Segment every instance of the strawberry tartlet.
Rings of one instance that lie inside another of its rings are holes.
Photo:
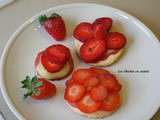
[[[72,72],[73,68],[73,60],[71,55],[70,52],[69,48],[65,47],[64,45],[56,44],[57,45],[52,45],[47,48],[43,51],[38,53],[37,57],[36,58],[34,63],[36,71],[39,76],[40,77],[51,80],[58,80],[62,79],[66,77]]]
[[[120,57],[124,51],[127,40],[125,36],[121,33],[117,32],[109,32],[112,26],[112,19],[107,17],[103,17],[95,20],[92,24],[87,22],[83,22],[77,25],[75,29],[74,30],[73,36],[75,37],[74,44],[77,52],[81,59],[86,63],[88,63],[97,66],[107,66],[112,64],[116,62]]]
[[[75,112],[88,117],[93,118],[102,118],[108,116],[119,108],[121,104],[121,97],[119,92],[120,92],[122,86],[121,85],[115,76],[109,72],[103,69],[93,67],[88,69],[81,68],[74,71],[70,80],[66,81],[66,86],[65,91],[64,98],[66,101],[68,106]]]

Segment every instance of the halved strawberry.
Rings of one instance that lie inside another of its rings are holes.
[[[92,38],[93,37],[92,24],[85,22],[81,22],[83,23],[78,24],[74,30],[73,36],[77,39],[81,41],[82,42],[88,41],[87,40]]]
[[[100,85],[99,85],[95,87],[91,90],[90,94],[91,98],[95,101],[102,101],[106,98],[108,94],[107,90],[104,86]]]
[[[89,94],[87,94],[81,99],[79,99],[81,100],[77,102],[76,105],[80,111],[84,112],[85,113],[92,113],[97,111],[97,109],[98,111],[101,105],[101,102],[96,102],[93,100],[91,98]]]
[[[103,75],[110,74],[110,72],[104,69],[102,69],[98,68],[94,67],[89,68],[99,75]]]
[[[103,39],[107,36],[105,35],[109,32],[105,29],[107,28],[102,24],[96,23],[94,24],[93,25],[93,31],[94,35],[93,33],[94,37],[94,38],[99,39]]]
[[[44,67],[45,67],[48,72],[52,72],[51,73],[60,71],[64,66],[64,64],[60,64],[53,62],[49,61],[49,60],[46,54],[44,52],[41,57],[41,62]]]
[[[65,90],[65,94],[64,98],[69,101],[72,102],[78,101],[78,100],[82,98],[85,92],[85,88],[81,85],[76,84],[72,84],[68,86],[67,86]]]
[[[111,93],[113,94],[109,94],[108,97],[106,97],[104,101],[102,103],[101,109],[105,111],[114,111],[119,108],[121,104],[121,100],[120,95],[119,93]]]
[[[68,48],[65,46],[60,44],[56,44],[56,45],[49,46],[45,51],[46,54],[49,60],[49,61],[54,62],[61,64],[65,64],[68,60],[70,57],[70,52],[69,48]]]
[[[90,76],[94,75],[93,71],[92,71],[88,69],[78,69],[74,71],[72,75],[72,78],[76,83],[84,85],[83,84],[85,83],[85,79]]]
[[[105,54],[107,50],[106,48],[106,44],[104,40],[98,39],[92,39],[88,41],[83,44],[80,49],[80,56],[83,61],[88,63],[95,62],[96,62],[102,58]]]
[[[107,34],[106,39],[107,48],[112,49],[119,49],[123,47],[124,47],[125,43],[126,45],[127,40],[125,36],[121,33],[115,32],[111,32]]]
[[[115,76],[111,74],[106,74],[108,75],[101,75],[99,76],[100,82],[100,84],[107,88],[108,91],[111,92],[119,92],[121,90],[121,86],[118,82]]]
[[[61,76],[55,77],[49,80],[55,81],[53,80],[62,80],[68,76],[70,75],[73,70],[74,66],[72,57],[70,55],[70,57],[67,64],[68,64],[68,68],[69,67],[67,71],[69,71],[63,76]],[[61,72],[62,72],[62,71],[61,70]]]
[[[111,18],[107,17],[100,17],[102,18],[97,18],[93,23],[93,25],[97,24],[101,24],[105,27],[106,31],[109,31],[110,30],[112,26],[112,22],[113,22]]]
[[[87,77],[84,81],[84,86],[85,86],[87,91],[89,91],[99,83],[99,79],[95,76],[95,74],[92,76]]]

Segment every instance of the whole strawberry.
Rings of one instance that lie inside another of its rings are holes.
[[[27,93],[24,96],[24,98],[28,98],[26,97],[30,96],[34,99],[39,100],[47,99],[53,97],[56,93],[56,86],[52,83],[47,81],[46,79],[42,78],[37,78],[37,76],[32,77],[32,78],[28,76],[26,76],[26,78],[22,81],[21,82],[23,86],[21,87],[27,89]]]
[[[64,40],[64,39],[66,35],[66,30],[65,23],[63,19],[59,14],[55,13],[54,13],[49,17],[45,16],[47,15],[42,15],[39,17],[39,21],[41,25],[43,25],[45,29],[52,37],[58,41]]]

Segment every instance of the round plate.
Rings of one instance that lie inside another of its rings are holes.
[[[48,46],[52,44],[58,43],[54,40],[47,34],[43,28],[38,28],[39,24],[37,19],[39,15],[44,14],[49,15],[54,12],[58,13],[63,16],[66,23],[68,34],[66,40],[60,43],[70,47],[74,60],[75,68],[80,67],[89,67],[80,61],[76,55],[73,44],[72,32],[75,26],[79,23],[83,21],[93,22],[96,18],[100,17],[105,16],[111,17],[114,21],[112,31],[117,31],[121,32],[125,34],[128,40],[126,51],[121,59],[115,64],[109,67],[104,68],[114,72],[120,80],[123,85],[122,94],[123,101],[121,108],[112,115],[103,119],[110,120],[146,120],[152,117],[160,105],[159,69],[160,63],[160,54],[157,52],[160,51],[160,45],[157,39],[153,34],[147,27],[134,17],[120,10],[110,7],[101,5],[93,4],[69,4],[51,8],[38,14],[27,21],[15,32],[9,41],[4,50],[1,61],[1,89],[4,97],[9,107],[12,111],[19,119],[38,120],[72,120],[88,120],[89,118],[84,117],[71,111],[67,106],[63,98],[64,86],[65,79],[59,82],[55,82],[57,86],[58,90],[57,95],[49,100],[39,101],[34,100],[30,98],[24,100],[23,95],[25,91],[21,89],[21,85],[20,81],[22,81],[26,75],[34,75],[34,67],[33,63],[36,55],[40,51],[44,49]]]

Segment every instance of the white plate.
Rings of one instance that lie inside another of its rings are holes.
[[[88,21],[92,22],[96,18],[103,16],[108,16],[114,19],[113,31],[119,31],[125,34],[128,39],[127,50],[126,52],[119,62],[109,67],[105,67],[114,73],[120,78],[123,85],[122,96],[123,94],[123,100],[122,107],[115,113],[109,117],[103,119],[110,120],[146,120],[152,117],[160,105],[159,69],[160,63],[160,45],[157,39],[149,29],[138,20],[130,15],[117,9],[106,6],[93,4],[70,4],[51,8],[42,12],[25,22],[13,35],[6,46],[2,56],[1,63],[1,89],[4,97],[9,107],[12,111],[19,119],[38,120],[80,120],[90,120],[71,111],[66,105],[63,98],[64,81],[56,82],[58,89],[57,95],[51,99],[44,101],[37,101],[30,99],[24,100],[22,99],[24,91],[20,88],[21,86],[20,81],[27,75],[34,75],[34,71],[33,62],[36,55],[39,51],[56,42],[50,37],[48,35],[43,29],[35,30],[35,29],[39,24],[37,18],[40,15],[44,13],[49,14],[56,12],[63,16],[65,20],[67,26],[68,34],[67,39],[61,43],[71,47],[74,58],[74,62],[76,67],[81,66],[87,66],[79,61],[75,54],[74,49],[72,42],[72,32],[75,25],[82,21]],[[145,70],[150,71],[146,73],[142,72],[136,72],[138,71]],[[129,72],[125,72],[125,70],[134,70],[134,73]]]
[[[15,0],[0,0],[0,8],[1,8],[13,2]]]

